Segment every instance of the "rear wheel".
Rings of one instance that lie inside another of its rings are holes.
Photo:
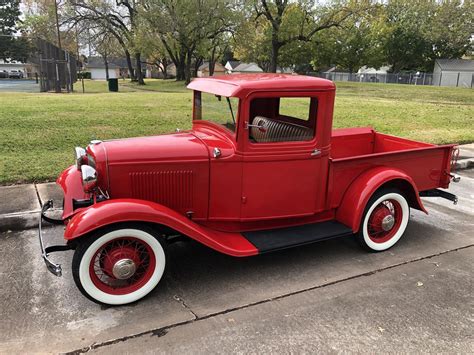
[[[381,189],[372,196],[367,205],[362,219],[358,239],[362,246],[372,251],[383,251],[389,249],[398,242],[404,233],[408,224],[410,209],[407,200],[399,190],[393,189]]]
[[[145,296],[154,289],[161,279],[165,269],[166,261],[164,247],[153,231],[149,228],[133,226],[121,228],[110,228],[91,236],[77,247],[73,258],[72,269],[74,280],[80,291],[88,298],[98,303],[113,305],[121,305],[137,301]]]

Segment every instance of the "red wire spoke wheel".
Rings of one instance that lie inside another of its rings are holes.
[[[94,301],[100,303],[118,305],[134,302],[150,293],[161,279],[165,268],[166,261],[164,249],[161,241],[155,236],[153,231],[146,228],[114,228],[90,237],[77,247],[73,260],[73,273],[74,279],[81,292]]]
[[[404,233],[408,224],[409,216],[409,206],[407,200],[400,191],[393,189],[384,189],[375,193],[369,201],[364,214],[361,225],[361,229],[359,233],[358,238],[362,245],[372,251],[383,251],[388,249],[398,242]]]
[[[156,261],[155,256],[150,246],[144,241],[131,237],[125,237],[109,241],[97,250],[90,263],[90,273],[91,279],[97,288],[107,293],[118,295],[128,294],[139,289],[149,281],[153,273]]]

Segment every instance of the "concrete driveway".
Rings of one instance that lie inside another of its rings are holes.
[[[0,92],[40,92],[39,84],[36,83],[35,80],[17,79],[0,79]]]
[[[395,247],[384,253],[366,253],[350,238],[328,241],[295,249],[244,259],[231,258],[217,253],[193,242],[175,244],[170,247],[168,270],[158,288],[142,301],[132,305],[114,308],[96,305],[82,296],[75,287],[69,268],[73,252],[55,254],[56,259],[62,263],[65,270],[62,278],[57,278],[47,272],[41,260],[35,230],[0,234],[0,274],[1,292],[0,352],[16,353],[35,352],[79,352],[128,353],[145,352],[199,353],[335,352],[347,351],[370,352],[451,352],[472,353],[474,349],[473,327],[474,311],[472,275],[474,270],[474,173],[463,173],[463,179],[450,190],[461,198],[457,207],[442,199],[425,199],[430,216],[412,210],[412,218],[405,236]],[[45,231],[53,240],[60,243],[62,228],[54,227]]]

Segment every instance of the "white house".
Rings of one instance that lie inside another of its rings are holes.
[[[227,62],[224,67],[226,69],[226,73],[230,74],[235,68],[241,64],[241,62],[239,61],[227,61]]]
[[[474,75],[474,60],[462,59],[439,59],[435,61],[433,73],[433,85],[446,86],[473,87]]]
[[[20,71],[22,72],[25,78],[34,78],[36,73],[38,72],[38,65],[36,64],[28,63],[24,63],[16,61],[9,61],[7,62],[2,59],[0,59],[0,71],[9,73],[9,72],[13,70]]]
[[[383,66],[377,69],[372,67],[363,66],[358,70],[357,75],[359,81],[370,82],[387,82],[387,75],[391,67],[389,66]]]
[[[241,63],[235,67],[230,73],[233,74],[237,74],[237,73],[241,74],[246,73],[261,73],[264,71],[255,63]]]
[[[105,80],[107,76],[106,73],[104,58],[100,57],[89,57],[88,62],[86,66],[86,71],[91,72],[91,79],[96,80]],[[120,66],[116,65],[110,58],[108,61],[108,72],[109,78],[118,78],[120,74]]]
[[[209,62],[205,62],[198,68],[197,75],[199,77],[208,77],[210,73],[209,66]],[[214,70],[213,75],[222,75],[226,73],[226,68],[221,64],[217,62],[214,65]]]
[[[108,68],[109,78],[119,78],[124,77],[126,78],[130,77],[127,62],[125,58],[108,58]],[[100,80],[106,80],[106,72],[104,59],[101,57],[89,57],[86,66],[84,70],[91,73],[91,79]],[[147,66],[143,63],[142,68],[144,77],[151,77],[151,71],[148,70]],[[135,63],[132,59],[132,66],[135,70]]]

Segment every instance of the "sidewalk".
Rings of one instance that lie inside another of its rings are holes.
[[[62,205],[62,190],[54,183],[43,183],[41,184],[30,184],[0,187],[0,200],[2,203],[0,206],[0,232],[29,229],[30,228],[36,228],[38,224],[39,213],[42,205],[47,201],[52,199],[54,203],[54,210],[60,210]],[[461,145],[459,157],[456,167],[457,170],[474,168],[474,143]]]
[[[0,232],[29,229],[30,228],[36,228],[38,224],[39,213],[43,204],[52,198],[55,207],[53,210],[60,210],[62,206],[62,199],[63,197],[61,189],[54,183],[43,183],[41,184],[29,184],[0,187],[0,198],[3,203],[0,206]]]

